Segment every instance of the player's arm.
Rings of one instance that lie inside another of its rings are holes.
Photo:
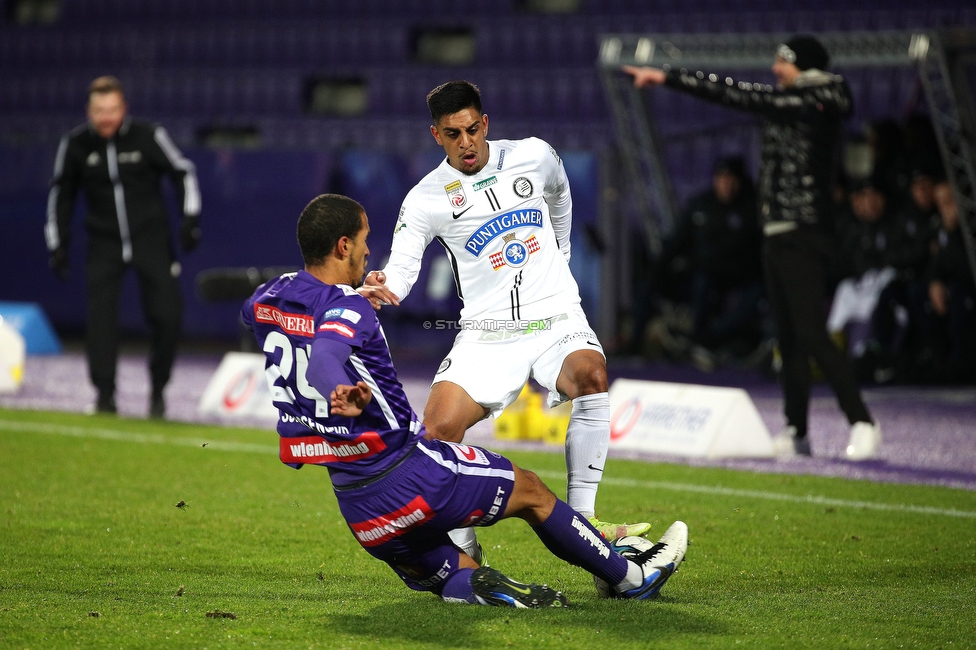
[[[817,87],[813,92],[803,93],[793,91],[786,92],[768,85],[738,82],[728,77],[721,77],[699,71],[694,72],[625,66],[621,70],[634,77],[635,86],[642,87],[662,84],[705,100],[737,109],[759,114],[774,120],[797,119],[816,113],[847,115],[850,111],[850,97],[841,84],[828,83]]]
[[[194,249],[199,242],[201,234],[199,223],[201,204],[200,192],[194,164],[181,153],[163,127],[156,125],[153,131],[153,138],[148,148],[152,161],[166,174],[170,177],[182,212],[179,237],[181,247],[188,252]]]
[[[419,277],[424,251],[433,238],[434,234],[429,213],[424,208],[425,199],[423,190],[413,189],[404,200],[395,226],[389,261],[382,271],[369,272],[365,280],[366,292],[361,292],[377,310],[384,304],[397,304],[407,297],[412,287]],[[390,293],[384,296],[380,294],[370,287],[385,287]]]
[[[70,223],[80,182],[81,167],[77,152],[71,141],[70,134],[66,134],[60,142],[56,157],[47,206],[47,218],[45,226],[45,238],[48,250],[51,256],[50,261],[51,268],[63,279],[67,278],[68,266],[67,252],[70,241]]]
[[[548,206],[551,220],[558,247],[568,263],[571,255],[572,200],[569,182],[562,161],[551,146],[543,142],[548,150],[542,157],[546,182],[544,188],[544,198]]]
[[[351,386],[345,368],[345,364],[354,349],[351,345],[333,339],[319,336],[314,340],[305,379],[321,394],[330,394],[330,414],[348,417],[354,417],[360,414],[371,399],[371,390],[365,382],[359,381]]]
[[[391,251],[389,261],[383,270],[370,272],[365,279],[364,286],[359,289],[359,293],[369,300],[374,309],[379,309],[384,305],[393,305],[398,306],[401,300],[407,297],[421,270],[422,262],[420,258],[415,258],[395,249]]]

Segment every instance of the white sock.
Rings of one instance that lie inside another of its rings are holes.
[[[587,518],[594,517],[597,490],[605,465],[610,435],[610,409],[608,392],[580,396],[573,400],[573,406],[566,437],[566,461],[568,477],[567,502],[574,509]]]
[[[616,587],[617,591],[625,591],[637,588],[643,584],[644,575],[641,567],[632,561],[628,559],[628,571],[625,577]]]
[[[478,544],[474,527],[468,527],[453,530],[448,533],[452,543],[474,559],[479,564],[481,560],[481,553]]]

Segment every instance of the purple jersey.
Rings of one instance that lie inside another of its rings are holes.
[[[350,485],[384,472],[413,449],[424,431],[398,380],[381,326],[370,303],[349,286],[325,284],[305,271],[283,275],[259,287],[242,309],[242,321],[252,330],[267,359],[266,373],[274,404],[279,410],[280,459],[286,464],[299,469],[304,463],[328,466],[334,486]],[[347,386],[364,381],[372,389],[372,399],[358,417],[347,417],[330,415],[329,396],[336,385],[310,385],[306,374],[314,345],[328,346],[340,343],[353,349],[343,366]]]

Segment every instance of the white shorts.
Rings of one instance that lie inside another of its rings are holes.
[[[548,405],[552,407],[568,400],[568,396],[557,392],[556,383],[564,361],[569,354],[582,349],[594,350],[606,356],[582,309],[575,307],[566,312],[541,321],[544,326],[527,332],[519,331],[473,329],[460,331],[451,350],[442,362],[432,382],[449,381],[462,387],[474,401],[490,410],[490,414],[496,417],[517,398],[529,377],[533,378],[549,390]]]

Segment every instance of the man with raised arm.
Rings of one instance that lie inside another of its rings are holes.
[[[827,332],[825,302],[827,268],[834,246],[830,235],[834,219],[831,195],[839,164],[844,121],[853,108],[847,83],[841,76],[827,72],[830,57],[822,44],[813,36],[797,35],[778,46],[771,69],[777,80],[777,87],[738,81],[703,72],[628,66],[622,70],[634,78],[635,87],[664,85],[709,101],[760,115],[764,119],[758,192],[761,222],[764,234],[763,259],[768,298],[776,325],[782,362],[781,379],[787,428],[773,443],[781,457],[812,455],[807,431],[811,384],[810,357],[818,363],[851,426],[846,458],[859,461],[875,457],[881,442],[881,427],[873,421],[861,395],[850,360],[834,345]]]

